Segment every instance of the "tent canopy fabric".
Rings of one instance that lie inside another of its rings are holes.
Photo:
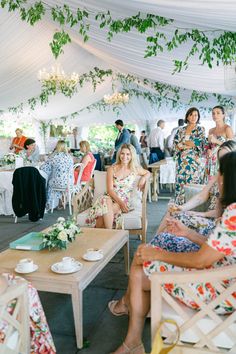
[[[137,14],[139,11],[144,14],[150,13],[174,19],[173,23],[160,29],[169,39],[177,28],[191,29],[236,31],[236,23],[235,19],[236,7],[236,1],[202,0],[158,0],[122,0],[118,2],[105,0],[67,1],[56,1],[50,0],[45,3],[50,6],[67,4],[71,9],[84,8],[90,13],[89,20],[90,26],[88,42],[84,43],[76,28],[66,28],[73,42],[64,47],[64,53],[58,59],[66,73],[76,72],[80,74],[87,73],[95,67],[133,75],[138,77],[173,85],[181,87],[184,91],[181,97],[183,104],[187,104],[192,90],[214,93],[232,96],[236,94],[236,90],[227,91],[225,87],[224,66],[215,64],[211,70],[207,65],[202,65],[197,56],[191,59],[188,69],[173,75],[173,59],[183,60],[191,47],[191,43],[186,43],[171,52],[165,51],[154,57],[144,58],[147,34],[140,34],[134,29],[127,33],[119,33],[109,42],[107,38],[107,28],[99,29],[99,22],[94,19],[95,13],[110,10],[113,18],[124,18]],[[16,106],[22,102],[26,103],[29,98],[40,95],[41,85],[37,78],[38,71],[44,67],[49,71],[51,66],[55,64],[49,45],[58,26],[47,13],[43,19],[33,26],[21,21],[17,13],[9,13],[1,8],[0,17],[0,38],[1,46],[0,57],[1,61],[0,74],[0,111],[6,111],[9,107]],[[71,99],[59,94],[49,98],[49,103],[45,106],[37,105],[34,111],[30,111],[29,107],[25,105],[21,118],[32,117],[37,120],[56,120],[61,117],[69,115],[101,100],[105,94],[112,93],[111,77],[107,77],[94,93],[91,83],[86,83]],[[122,107],[120,117],[126,121],[143,124],[146,120],[153,120],[160,116],[170,120],[183,117],[186,106],[177,113],[164,104],[161,108],[151,106],[149,102],[141,98],[132,98],[126,106]],[[75,125],[87,125],[97,123],[112,123],[116,118],[116,113],[111,110],[106,112],[84,110],[77,117],[73,118]],[[201,104],[207,107],[217,104],[217,100],[210,100]],[[149,30],[148,34],[155,33]],[[193,105],[199,106],[197,102]]]

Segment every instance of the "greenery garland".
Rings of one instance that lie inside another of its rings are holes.
[[[187,42],[191,43],[192,47],[184,60],[174,60],[174,69],[173,73],[187,69],[189,60],[194,56],[197,55],[202,64],[207,64],[210,69],[214,63],[228,65],[236,61],[236,33],[227,31],[215,30],[182,29],[175,27],[176,29],[171,39],[167,38],[160,28],[170,25],[174,25],[174,20],[151,14],[145,14],[139,13],[132,16],[121,19],[113,19],[110,11],[95,14],[79,7],[75,10],[71,10],[69,6],[65,4],[62,6],[50,6],[41,1],[37,1],[32,5],[28,5],[28,0],[0,0],[0,8],[6,8],[9,12],[18,11],[22,20],[26,21],[32,25],[41,20],[48,10],[50,11],[51,19],[61,27],[61,30],[55,32],[50,46],[53,54],[56,59],[63,51],[63,47],[72,40],[69,35],[64,29],[64,26],[72,27],[77,26],[80,34],[85,42],[89,39],[89,17],[92,16],[98,22],[101,29],[108,27],[107,39],[111,41],[117,33],[128,33],[135,28],[141,34],[145,33],[149,30],[153,30],[155,34],[146,36],[147,46],[145,53],[145,57],[155,56],[160,52],[174,50]]]
[[[129,74],[117,73],[114,72],[110,69],[106,70],[95,67],[87,73],[82,74],[79,79],[78,85],[82,88],[86,82],[91,83],[94,91],[107,77],[111,77],[114,84],[115,83],[120,82],[123,88],[123,93],[128,93],[130,97],[142,97],[152,105],[159,107],[164,103],[172,108],[177,110],[184,106],[183,103],[179,102],[183,93],[188,91],[186,89],[175,86],[137,77]],[[231,97],[222,95],[215,93],[210,94],[193,90],[191,93],[190,98],[186,105],[189,105],[195,102],[201,103],[212,98],[217,100],[217,104],[224,106],[229,109],[235,108],[235,102]],[[45,86],[40,95],[29,99],[28,100],[29,109],[34,110],[37,104],[45,105],[49,102],[49,97],[56,94],[56,89]],[[87,108],[90,111],[96,109],[104,111],[108,109],[108,107],[103,99],[98,102],[93,104]],[[9,112],[17,114],[23,113],[24,106],[22,102],[18,106],[9,108]],[[119,115],[120,110],[120,106],[113,106],[111,109]],[[66,97],[71,97],[71,93],[65,91],[64,93]],[[200,109],[206,110],[205,106]],[[140,90],[142,86],[144,89]]]

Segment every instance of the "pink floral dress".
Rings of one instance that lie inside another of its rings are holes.
[[[216,268],[228,265],[236,264],[236,203],[233,203],[226,208],[222,217],[221,223],[213,230],[206,243],[215,250],[224,254],[224,258],[214,264],[209,268]],[[177,272],[193,270],[188,268],[183,268],[160,261],[153,261],[151,262],[144,262],[143,267],[145,274],[149,277],[154,272],[161,272],[172,271]],[[208,303],[216,297],[217,291],[213,285],[209,282],[207,283],[192,283],[188,285],[200,299]],[[191,308],[198,309],[199,307],[179,286],[173,283],[164,285],[165,290],[173,296]],[[229,301],[225,300],[214,310],[219,314],[226,314],[235,310],[235,306]],[[226,288],[230,283],[235,282],[236,278],[223,281],[221,285]],[[236,299],[236,292],[232,294]]]
[[[135,186],[136,178],[137,175],[133,172],[124,178],[118,178],[114,172],[113,177],[113,189],[116,194],[124,201],[129,209],[132,209],[132,202],[131,198],[133,190]],[[103,195],[98,198],[90,209],[89,212],[88,218],[86,219],[86,223],[88,226],[95,227],[97,217],[103,216],[103,215],[107,214],[108,210],[107,205],[107,199],[110,198],[108,195]],[[114,218],[113,225],[114,228],[121,228],[122,220],[121,216],[122,212],[116,214]]]
[[[47,322],[37,291],[29,282],[28,284],[28,291],[29,307],[30,323],[31,345],[31,354],[55,354],[56,350],[54,344]],[[6,323],[2,319],[0,322],[0,344],[4,340],[8,327]],[[7,279],[8,285],[15,284],[15,283],[19,277],[6,273],[2,275]],[[15,301],[13,301],[8,304],[8,311],[10,314],[13,312],[15,305]]]
[[[209,179],[210,179],[216,175],[217,175],[219,166],[218,164],[218,160],[217,155],[220,145],[211,143],[209,143],[206,147],[207,149],[211,149],[212,153],[211,156],[207,156],[206,164],[205,181],[207,183]],[[224,143],[227,139],[226,137],[222,136],[216,136],[217,139],[222,143]]]

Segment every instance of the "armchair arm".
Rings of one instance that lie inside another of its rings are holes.
[[[73,208],[73,216],[76,220],[77,219],[77,215],[90,207],[91,207],[93,198],[93,180],[91,179],[92,180],[88,181],[79,193],[73,196],[72,202]]]

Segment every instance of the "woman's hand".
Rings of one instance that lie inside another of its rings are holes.
[[[146,179],[145,176],[142,176],[139,180],[138,184],[137,189],[141,191],[144,189],[146,183]]]
[[[129,212],[129,208],[127,206],[125,202],[121,201],[119,204],[120,208],[123,214],[124,213],[128,213]]]
[[[173,218],[170,218],[166,220],[167,227],[167,231],[171,233],[176,235],[177,236],[187,237],[188,233],[189,233],[190,229],[187,227],[180,221]]]
[[[135,255],[135,260],[137,264],[141,264],[144,262],[150,261],[154,261],[156,258],[157,251],[155,247],[153,247],[150,245],[140,245],[137,250],[137,251]]]
[[[195,145],[193,141],[189,140],[185,140],[184,144],[185,148],[186,149],[190,149],[195,147]]]
[[[179,205],[172,203],[173,204],[169,204],[168,208],[168,212],[171,214],[180,212],[181,210],[182,212],[182,207],[183,206]]]
[[[214,136],[216,135],[211,134],[210,136],[209,134],[210,140],[210,142],[213,144],[218,144],[218,139]]]

